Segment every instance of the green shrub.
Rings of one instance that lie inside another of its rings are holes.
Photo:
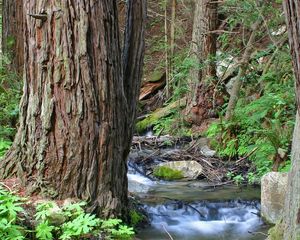
[[[53,213],[52,209],[57,207],[55,203],[51,202],[47,202],[37,206],[37,213],[35,214],[36,220],[39,224],[36,228],[36,235],[37,239],[42,240],[60,239],[64,240],[86,238],[93,236],[97,236],[104,235],[108,239],[112,238],[115,239],[131,239],[134,234],[133,228],[127,226],[122,224],[122,220],[118,219],[113,219],[103,220],[90,213],[85,213],[84,209],[85,203],[81,202],[64,206],[61,210],[57,215],[60,214],[60,219],[64,219],[62,224],[58,224],[54,222],[52,217]]]
[[[183,175],[181,171],[179,170],[175,170],[165,166],[160,166],[155,168],[153,173],[155,177],[167,180],[173,180],[182,179],[183,177]]]
[[[293,78],[290,71],[283,72],[270,70],[267,74],[258,79],[264,79],[265,88],[264,92],[260,97],[253,99],[249,98],[245,91],[250,89],[243,89],[241,98],[239,99],[232,118],[227,121],[221,119],[220,123],[215,123],[210,126],[207,132],[207,136],[211,139],[211,145],[218,152],[220,156],[230,159],[236,159],[246,156],[253,162],[255,168],[253,174],[248,178],[248,182],[255,182],[263,175],[271,170],[277,154],[281,153],[285,154],[285,161],[279,169],[281,171],[288,171],[290,164],[289,155],[295,116],[295,107]],[[255,79],[250,80],[255,83]]]
[[[18,213],[22,212],[23,210],[24,209],[20,206],[24,203],[24,199],[18,197],[14,195],[10,192],[0,187],[0,239],[7,240],[21,240],[25,239],[25,234],[26,232],[24,228],[16,222],[18,222]]]
[[[11,141],[0,139],[0,159],[3,155],[4,157],[4,155],[11,145]]]
[[[28,239],[47,240],[59,239],[63,240],[76,239],[88,239],[94,236],[98,236],[105,237],[105,239],[131,239],[134,234],[133,228],[124,225],[120,219],[113,219],[103,220],[90,213],[85,213],[84,209],[85,203],[79,202],[81,203],[70,204],[63,207],[59,208],[55,202],[48,202],[42,203],[36,206],[36,214],[34,215],[36,224],[35,229],[29,229],[25,227],[24,219],[20,217],[19,213],[24,212],[22,205],[27,203],[25,200],[0,187],[0,239],[7,240],[24,240]],[[62,219],[62,223],[55,222],[53,215],[60,215],[60,222]],[[26,238],[30,233],[34,233],[35,237]]]
[[[133,227],[137,226],[140,222],[144,220],[144,216],[137,211],[135,210],[130,210],[129,214],[130,218],[130,223]]]

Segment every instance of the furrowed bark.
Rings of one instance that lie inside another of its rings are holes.
[[[216,61],[217,39],[217,35],[214,31],[218,28],[218,5],[217,1],[207,0],[202,1],[195,1],[195,6],[194,21],[192,41],[191,49],[192,53],[192,57],[195,66],[191,69],[189,78],[190,84],[190,89],[191,93],[189,97],[189,102],[187,106],[188,107],[187,111],[190,116],[190,122],[200,125],[206,119],[211,118],[216,107],[223,104],[223,99],[222,94],[216,93]],[[220,103],[216,100],[220,98]]]
[[[25,58],[24,93],[21,101],[20,126],[13,146],[5,159],[1,164],[1,176],[6,177],[10,176],[15,164],[17,165],[17,173],[29,193],[35,192],[57,199],[63,199],[73,197],[88,201],[91,209],[104,216],[127,216],[127,167],[126,160],[130,145],[132,126],[135,115],[136,94],[141,78],[141,66],[135,66],[132,70],[130,65],[124,67],[125,76],[123,73],[123,64],[120,48],[116,1],[106,0],[101,1],[85,0],[76,1],[72,0],[56,1],[43,0],[39,1],[25,0],[24,5],[26,14],[25,29]],[[124,59],[132,63],[141,64],[143,56],[143,24],[141,11],[146,9],[135,7],[143,5],[144,1],[135,1],[141,3],[133,6],[132,1],[128,1],[128,13],[127,36]],[[133,23],[132,19],[138,21]]]
[[[2,42],[3,52],[10,57],[11,62],[10,66],[12,70],[16,71],[17,73],[22,74],[23,70],[24,56],[23,52],[24,52],[23,28],[23,0],[3,0],[2,5]]]
[[[140,90],[140,86],[143,72],[145,43],[144,39],[145,35],[145,29],[147,10],[147,0],[129,0],[127,4],[127,15],[125,37],[124,41],[123,60],[124,73],[123,78],[125,95],[127,100],[128,110],[128,118],[126,127],[128,131],[128,139],[131,140],[127,142],[129,146],[127,146],[128,150],[129,150],[133,132],[134,132],[136,116],[137,106]]]
[[[292,160],[292,165],[291,169],[289,173],[288,182],[288,188],[285,205],[283,217],[284,240],[296,240],[300,239],[300,124],[299,120],[300,106],[300,30],[299,26],[300,18],[299,12],[300,12],[300,0],[287,0],[282,2],[283,3],[289,37],[289,41],[293,63],[294,70],[296,82],[296,89],[297,111],[298,109],[296,120],[294,132],[291,156]]]

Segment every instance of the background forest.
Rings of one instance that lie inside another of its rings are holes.
[[[259,5],[256,0],[242,1],[228,0],[216,5],[218,13],[215,26],[201,26],[207,29],[209,37],[215,42],[215,50],[198,57],[193,53],[194,45],[202,45],[203,38],[197,36],[197,29],[202,28],[196,21],[194,24],[193,10],[203,8],[200,3],[196,6],[192,1],[149,1],[144,74],[140,97],[139,112],[139,119],[136,126],[136,132],[143,133],[152,127],[155,134],[166,134],[191,137],[208,136],[211,140],[211,147],[217,150],[220,156],[231,160],[246,156],[254,163],[250,175],[250,182],[271,170],[288,171],[290,164],[290,146],[295,113],[294,87],[291,62],[288,45],[288,41],[281,1],[263,1]],[[22,87],[21,76],[10,67],[16,40],[11,36],[5,40],[7,51],[1,58],[0,80],[0,154],[3,155],[10,145],[14,137],[18,116],[18,108]],[[225,118],[229,99],[235,95],[237,99],[231,118]],[[210,64],[216,69],[212,76],[193,77],[195,71],[203,72]],[[193,101],[205,96],[208,100],[195,108]],[[204,81],[207,87],[194,91],[197,85]],[[124,15],[124,4],[119,2],[120,16]],[[238,81],[242,85],[237,89],[233,87]],[[120,26],[124,25],[124,18],[120,17]],[[209,110],[208,114],[200,112],[204,109]]]
[[[165,134],[194,137],[205,136],[211,138],[211,147],[215,149],[221,157],[230,160],[235,160],[245,156],[250,159],[253,165],[249,173],[248,180],[254,182],[267,172],[272,170],[287,171],[290,165],[290,149],[292,132],[294,124],[295,112],[294,80],[288,44],[288,39],[281,1],[240,1],[228,0],[218,4],[205,1],[195,4],[191,1],[178,1],[157,3],[149,1],[148,15],[149,19],[147,30],[144,80],[140,97],[140,119],[137,124],[137,131],[141,133],[152,127],[155,134]],[[213,14],[207,16],[202,25],[197,20],[197,15],[193,17],[193,9],[200,15],[202,8],[217,12],[217,19],[213,19]],[[207,37],[211,41],[215,41],[215,47],[211,48],[205,42]],[[229,173],[233,178],[241,173]],[[213,68],[212,73],[207,73],[208,67]],[[199,54],[194,54],[195,45]],[[202,36],[197,36],[197,30],[201,32]],[[232,104],[232,99],[236,99],[236,103]],[[213,10],[209,4],[215,5]],[[208,32],[203,34],[203,29]],[[210,48],[210,52],[204,51]]]
[[[221,180],[238,184],[259,184],[262,176],[271,171],[288,172],[291,165],[291,147],[296,111],[294,88],[295,83],[288,41],[288,34],[282,7],[282,0],[263,1],[253,0],[200,1],[184,0],[148,0],[147,13],[148,17],[145,40],[144,72],[139,96],[137,120],[135,124],[135,136],[149,135],[156,137],[167,135],[180,139],[187,139],[196,145],[199,139],[209,139],[209,147],[216,151],[217,158],[225,164],[226,178]],[[22,76],[23,56],[20,36],[20,26],[15,22],[16,27],[14,33],[3,32],[0,71],[0,159],[12,145],[18,127],[19,109],[23,86]],[[119,219],[102,220],[84,212],[84,203],[79,203],[63,209],[67,221],[60,227],[55,228],[50,223],[47,215],[52,203],[44,203],[37,208],[36,221],[42,220],[33,233],[37,239],[52,239],[56,237],[62,239],[79,238],[95,231],[117,238],[130,239],[133,234],[133,227],[142,219],[137,212],[131,210],[129,215],[131,227],[124,226]],[[121,41],[122,43],[126,25],[126,1],[118,1],[118,10]],[[0,196],[4,196],[8,204],[12,203],[17,206],[24,200],[0,189]],[[7,228],[14,236],[23,236],[22,227],[14,225]],[[8,217],[13,223],[17,223],[17,214],[23,209],[15,208]],[[9,24],[9,16],[3,16],[2,24]],[[86,225],[87,229],[79,228]],[[160,173],[153,173],[159,177]],[[2,222],[5,226],[10,224]],[[169,144],[167,139],[164,144]]]

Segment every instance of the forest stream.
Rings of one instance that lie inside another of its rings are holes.
[[[238,187],[234,185],[225,185],[221,187],[214,188],[211,184],[203,181],[154,181],[147,178],[138,172],[133,168],[129,167],[128,177],[129,183],[129,192],[141,200],[143,208],[147,213],[150,219],[150,225],[141,230],[137,235],[138,239],[147,240],[162,240],[166,239],[183,240],[242,240],[264,240],[269,227],[260,219],[260,189],[257,187]]]

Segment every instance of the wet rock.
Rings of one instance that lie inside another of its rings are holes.
[[[61,208],[56,205],[53,206],[53,207],[49,209],[49,214],[48,218],[49,222],[56,225],[60,225],[64,223],[66,220],[66,218]]]
[[[215,151],[211,149],[206,145],[206,146],[201,147],[201,152],[204,156],[208,157],[212,157],[216,155],[216,151]]]
[[[182,172],[183,177],[190,180],[197,179],[198,176],[201,175],[201,174],[203,170],[202,166],[197,162],[195,161],[172,161],[170,162],[161,163],[157,166],[165,166],[174,170],[178,170]]]
[[[210,188],[214,188],[215,185],[210,183],[197,181],[198,182],[193,182],[188,184],[187,186],[191,188],[200,188],[205,189]]]
[[[151,180],[144,177],[140,175],[132,173],[129,173],[127,174],[128,178],[128,191],[131,193],[147,193],[152,185],[153,185],[153,182]]]
[[[133,180],[128,182],[128,191],[131,193],[147,193],[149,191],[150,187],[151,186],[147,185],[141,183],[137,181],[136,181]]]
[[[281,217],[284,204],[287,187],[288,181],[288,173],[271,172],[265,175],[264,175],[261,181],[261,213],[263,217],[266,221],[270,223],[275,224],[279,221]]]
[[[198,144],[201,152],[204,156],[208,157],[212,157],[216,155],[216,151],[215,151],[211,149],[210,150],[209,143],[209,139],[207,138],[201,138],[198,140]]]
[[[63,224],[66,220],[66,216],[65,216],[63,211],[61,207],[55,202],[47,199],[42,199],[40,200],[39,200],[34,203],[36,207],[41,204],[45,204],[45,206],[44,208],[47,212],[47,219],[51,224],[55,225],[59,225]]]

